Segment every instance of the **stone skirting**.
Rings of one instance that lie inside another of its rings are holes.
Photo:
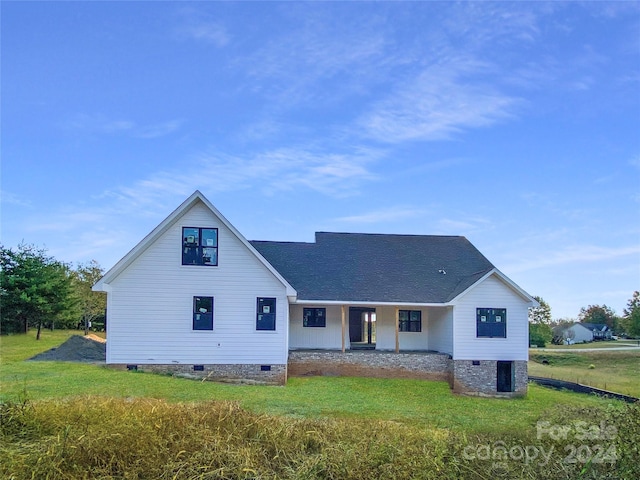
[[[497,361],[493,360],[482,360],[478,361],[466,360],[456,360],[452,362],[453,364],[453,392],[470,395],[493,396],[510,397],[526,395],[528,384],[528,370],[526,361],[513,361],[513,373],[512,377],[513,387],[513,392],[497,392]]]
[[[109,367],[125,370],[126,369],[200,380],[207,381],[213,381],[234,383],[255,384],[284,385],[287,379],[287,365],[222,364],[206,364],[202,365],[184,364],[129,364],[110,364]]]
[[[512,397],[526,395],[528,383],[527,361],[513,361],[512,392],[497,392],[497,361],[493,360],[474,361],[470,360],[452,360],[448,354],[424,352],[398,353],[374,351],[349,351],[345,352],[320,350],[294,350],[289,352],[289,363],[288,374],[294,376],[358,376],[384,378],[407,378],[448,381],[455,393],[470,395],[501,397]]]
[[[423,352],[401,353],[373,351],[346,351],[348,352],[319,350],[289,351],[289,375],[296,376],[358,376],[384,378],[412,378],[419,379],[451,381],[452,367],[452,362],[448,354]]]
[[[510,397],[526,395],[528,382],[527,361],[512,361],[513,392],[497,392],[497,360],[452,360],[448,354],[424,352],[405,352],[355,351],[295,350],[289,352],[288,365],[216,364],[195,365],[191,364],[110,364],[109,367],[123,370],[127,369],[192,379],[236,383],[253,384],[286,385],[287,375],[298,376],[356,376],[382,378],[404,378],[447,381],[455,393],[470,395]]]

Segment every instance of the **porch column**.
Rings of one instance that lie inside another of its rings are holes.
[[[346,352],[345,351],[345,330],[346,332],[345,323],[345,307],[343,304],[341,307],[341,314],[342,330],[341,328],[342,334],[341,336],[342,340],[342,353]]]
[[[395,352],[399,354],[399,307],[396,307],[395,310]]]

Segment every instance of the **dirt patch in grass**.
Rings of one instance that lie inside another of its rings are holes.
[[[39,354],[29,359],[33,361],[64,361],[79,362],[98,363],[106,361],[106,342],[100,338],[94,339],[92,334],[85,337],[78,335],[74,335],[61,345]]]
[[[318,362],[289,362],[288,369],[288,375],[300,377],[309,376],[326,376],[388,378],[414,379],[425,380],[448,381],[449,377],[447,373],[441,372],[430,372],[415,370],[411,370],[398,367],[371,367],[348,363],[341,363],[321,364]]]

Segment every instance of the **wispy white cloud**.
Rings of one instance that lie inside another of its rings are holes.
[[[471,128],[486,127],[504,119],[514,117],[516,107],[522,102],[518,98],[504,94],[487,84],[469,82],[464,78],[472,71],[483,69],[483,65],[471,59],[460,58],[448,60],[447,64],[431,66],[410,82],[401,85],[386,98],[374,105],[370,111],[359,119],[358,123],[365,135],[382,142],[395,143],[411,140],[445,140],[462,131]]]
[[[524,255],[505,267],[505,271],[516,273],[574,263],[582,263],[599,262],[621,258],[635,256],[635,261],[640,260],[640,246],[602,247],[603,246],[585,244],[581,245],[566,245],[559,249],[533,255]]]
[[[213,154],[204,154],[199,157],[199,171],[208,172],[219,180],[213,188],[221,191],[246,187],[250,185],[257,186],[266,194],[273,194],[279,191],[289,191],[301,188],[331,196],[341,197],[351,195],[357,192],[357,186],[363,182],[374,180],[377,176],[368,168],[380,158],[382,152],[371,149],[359,149],[342,153],[302,148],[283,148],[243,157]]]
[[[181,27],[179,31],[182,35],[213,44],[218,47],[223,47],[229,42],[230,38],[224,26],[216,22],[204,21],[202,22],[192,22]]]
[[[184,163],[189,167],[160,171],[133,183],[109,189],[94,198],[92,204],[83,204],[66,207],[55,213],[50,212],[30,222],[28,228],[31,233],[55,232],[59,234],[79,232],[101,231],[106,226],[116,226],[122,218],[154,218],[173,207],[197,189],[212,193],[243,190],[249,188],[256,189],[266,195],[301,189],[339,198],[357,194],[359,185],[377,178],[370,168],[379,158],[380,153],[374,150],[358,150],[342,153],[329,153],[307,149],[283,148],[243,157],[211,153],[204,153]]]
[[[439,234],[462,235],[468,235],[474,232],[489,230],[493,228],[493,222],[489,219],[481,217],[470,217],[461,215],[459,218],[441,218],[436,223],[436,230]]]
[[[75,131],[89,132],[94,134],[113,135],[124,135],[136,138],[149,139],[161,137],[172,133],[180,129],[185,120],[179,119],[175,119],[163,122],[141,125],[129,119],[109,119],[103,115],[99,114],[90,115],[86,114],[78,114],[69,120],[62,123],[62,127],[68,130]]]
[[[4,204],[4,205],[8,204],[23,207],[31,207],[32,203],[29,199],[17,194],[4,190],[0,190],[0,203]]]
[[[296,148],[284,148],[241,157],[237,156],[207,153],[185,161],[186,168],[159,171],[132,183],[107,190],[86,202],[71,206],[66,206],[56,211],[39,212],[25,219],[23,230],[35,237],[55,236],[59,241],[51,251],[64,259],[71,257],[75,261],[89,260],[94,255],[107,249],[121,255],[132,246],[130,237],[141,238],[147,232],[139,231],[141,224],[150,228],[197,188],[209,194],[250,189],[268,196],[301,190],[339,198],[358,194],[358,187],[377,178],[370,167],[379,157],[380,153],[374,150],[357,150],[341,153],[326,153],[320,150]]]
[[[592,209],[581,206],[572,206],[576,203],[569,203],[559,195],[557,193],[549,194],[530,191],[531,192],[522,192],[520,196],[528,206],[540,211],[543,210],[556,217],[574,220],[585,220],[593,217],[594,213]]]
[[[249,75],[245,87],[273,101],[272,108],[291,108],[318,102],[322,105],[335,104],[346,98],[364,95],[377,85],[386,82],[388,73],[402,56],[388,48],[390,42],[384,31],[384,22],[376,15],[369,16],[367,20],[361,18],[356,29],[351,22],[337,21],[334,15],[326,16],[320,11],[323,7],[309,6],[292,24],[292,28],[273,33],[266,43],[247,56],[238,55],[235,66]]]
[[[231,37],[227,29],[223,23],[202,9],[188,7],[179,9],[177,23],[175,31],[178,37],[191,39],[213,45],[217,47],[223,47],[230,42]]]
[[[183,123],[184,120],[178,119],[168,121],[156,124],[141,126],[134,130],[133,136],[145,139],[151,139],[161,137],[177,131]]]
[[[532,42],[540,35],[540,29],[538,25],[540,16],[554,7],[547,5],[534,5],[527,3],[520,4],[514,3],[461,2],[451,5],[447,12],[442,23],[448,34],[464,41],[469,48],[480,49],[488,43],[498,40],[502,42]]]
[[[229,36],[223,26],[215,22],[204,22],[195,24],[185,26],[182,30],[183,34],[188,35],[196,39],[211,43],[219,47],[222,47],[229,43]]]
[[[421,216],[425,214],[425,210],[408,206],[394,206],[357,215],[347,216],[336,218],[334,221],[346,223],[385,223],[413,218]]]

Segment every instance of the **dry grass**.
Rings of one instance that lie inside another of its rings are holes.
[[[99,398],[87,398],[61,402],[46,402],[28,406],[23,414],[14,409],[11,420],[3,419],[4,445],[1,451],[3,459],[0,471],[4,478],[152,478],[156,479],[253,478],[412,478],[417,470],[432,471],[426,478],[435,478],[449,441],[449,433],[441,430],[417,431],[402,425],[389,422],[368,423],[324,420],[287,419],[247,412],[232,402],[214,402],[193,404],[171,404],[158,400],[143,399],[131,400]]]
[[[24,362],[26,358],[68,339],[67,332],[47,333],[39,343],[30,336],[3,337],[0,370],[0,479],[31,479],[371,479],[445,479],[544,478],[561,479],[640,478],[640,407],[532,386],[526,399],[504,400],[453,396],[444,382],[354,378],[292,378],[286,387],[234,386],[130,372],[121,372],[95,366],[60,362]],[[558,440],[537,437],[536,422],[541,420],[562,427],[583,421],[592,426],[604,421],[618,429],[615,438],[579,440],[574,436]],[[467,458],[466,449],[476,452],[501,445],[510,449],[535,448],[555,449],[549,464],[515,458]],[[566,463],[566,448],[573,445],[593,452],[601,444],[618,452],[613,463],[599,463],[583,456],[577,463]],[[585,362],[572,356],[564,362]],[[34,401],[26,401],[25,389]]]
[[[232,402],[170,403],[160,400],[86,397],[63,401],[5,403],[0,406],[0,477],[10,479],[292,479],[486,479],[495,477],[532,479],[541,478],[567,479],[582,478],[637,478],[640,473],[637,458],[640,441],[640,408],[636,406],[611,409],[558,409],[547,416],[553,423],[562,424],[568,418],[580,418],[592,423],[594,414],[618,430],[608,445],[619,453],[611,463],[565,463],[566,447],[574,438],[558,442],[546,436],[542,438],[517,434],[502,437],[472,436],[436,428],[419,428],[394,422],[327,419],[296,419],[248,412]],[[531,446],[555,449],[556,454],[549,463],[531,462],[510,458],[508,462],[465,457],[466,448],[479,453],[478,446],[494,446],[500,443],[510,449]]]
[[[106,339],[103,335],[102,337],[93,333],[88,333],[90,334],[84,335],[84,339],[85,338],[95,341],[99,343],[106,343]]]

